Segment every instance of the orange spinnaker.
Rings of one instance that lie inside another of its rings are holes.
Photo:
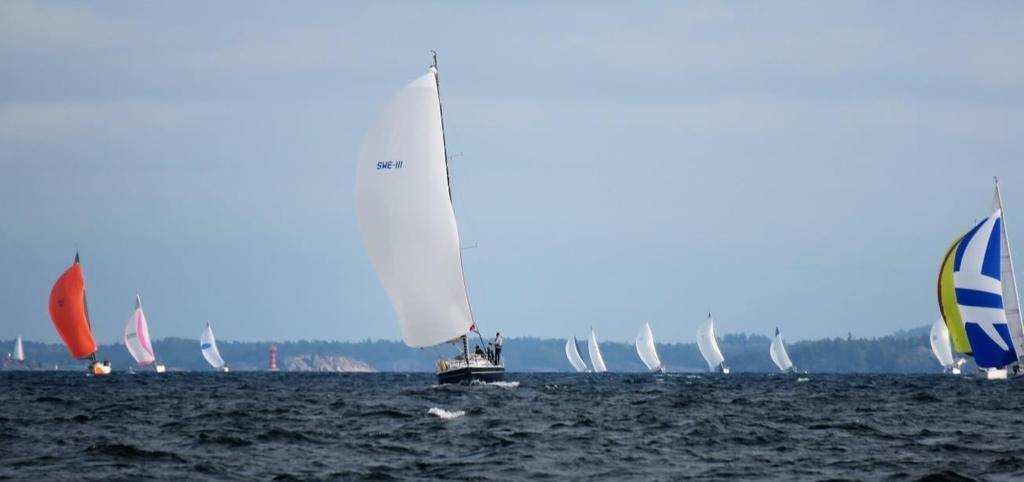
[[[76,262],[62,274],[53,287],[49,301],[49,310],[51,318],[59,334],[73,357],[79,359],[88,357],[98,350],[92,334],[87,312],[85,294],[85,283],[80,264],[76,255]]]

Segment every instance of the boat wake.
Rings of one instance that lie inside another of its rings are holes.
[[[473,385],[478,385],[493,386],[505,388],[516,388],[520,385],[519,381],[505,381],[485,382],[477,380],[474,380],[470,383]]]
[[[435,407],[433,407],[428,410],[429,414],[445,420],[449,419],[453,419],[461,417],[465,415],[465,411],[459,410],[454,411],[450,411]]]

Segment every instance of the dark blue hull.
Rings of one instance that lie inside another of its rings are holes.
[[[436,374],[438,382],[442,384],[459,383],[469,383],[473,381],[490,382],[503,381],[505,377],[505,369],[501,366],[493,367],[472,367],[455,369]]]

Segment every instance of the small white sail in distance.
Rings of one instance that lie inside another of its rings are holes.
[[[588,343],[588,353],[594,372],[601,373],[608,371],[602,357],[594,329],[592,327]]]
[[[155,361],[155,355],[151,343],[150,336],[148,330],[148,324],[141,305],[141,299],[137,294],[135,308],[126,324],[123,337],[123,341],[131,355],[140,367],[147,366]]]
[[[660,371],[664,372],[664,368],[657,354],[652,332],[650,328],[649,323],[645,322],[636,339],[636,349],[639,356],[648,369],[652,371]]]
[[[206,327],[202,334],[200,342],[203,356],[212,367],[217,369],[221,369],[226,365],[220,354],[209,322],[208,321]]]
[[[25,358],[24,353],[23,344],[21,336],[17,337],[12,357],[13,359],[19,361],[24,361]]]
[[[395,95],[367,133],[358,159],[355,194],[356,213],[363,243],[373,266],[395,309],[405,344],[417,348],[433,346],[464,336],[474,325],[463,269],[458,229],[451,199],[436,70],[432,66],[426,73],[404,87]]]
[[[569,362],[577,372],[584,372],[587,370],[587,366],[580,353],[577,346],[575,337],[566,340],[565,352]]]
[[[939,362],[944,368],[951,368],[954,364],[954,358],[948,329],[943,319],[940,318],[932,324],[930,332],[930,343],[933,354]]]
[[[772,360],[781,371],[786,372],[793,369],[793,364],[785,348],[784,341],[779,329],[776,327],[775,335],[770,346],[770,355]]]
[[[722,365],[725,359],[718,345],[714,328],[714,320],[709,312],[707,319],[700,326],[697,333],[698,348],[708,364],[710,370],[714,370]]]

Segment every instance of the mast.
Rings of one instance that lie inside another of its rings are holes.
[[[1001,280],[1004,287],[1003,293],[1005,310],[1010,325],[1011,339],[1015,331],[1020,335],[1017,339],[1013,340],[1019,361],[1024,357],[1021,348],[1024,344],[1024,322],[1021,318],[1019,296],[1010,246],[1005,213],[1002,213],[1003,202],[999,185],[998,176],[994,177],[995,189],[994,203],[996,208],[1001,211],[1001,237],[1002,251],[1001,255],[1004,259],[1009,274],[1008,279]],[[1011,286],[1005,286],[1009,280]]]

